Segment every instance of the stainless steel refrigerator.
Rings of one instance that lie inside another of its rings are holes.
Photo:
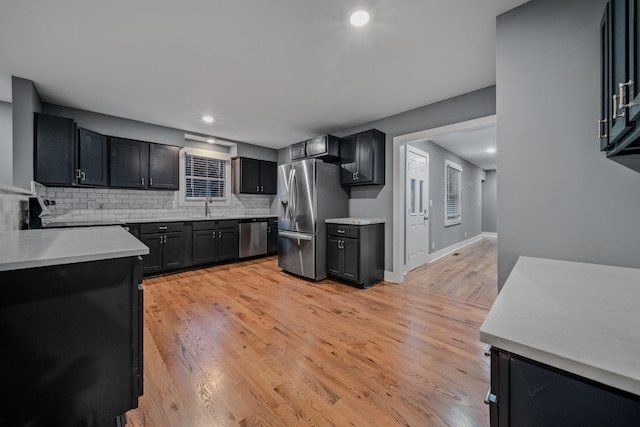
[[[340,166],[313,159],[307,159],[279,166],[278,170],[279,242],[279,267],[289,273],[315,280],[326,279],[326,232],[325,219],[348,217],[348,193],[340,186]]]

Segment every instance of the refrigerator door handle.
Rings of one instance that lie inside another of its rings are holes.
[[[280,230],[279,232],[279,236],[292,239],[309,241],[313,240],[313,235],[294,232]]]

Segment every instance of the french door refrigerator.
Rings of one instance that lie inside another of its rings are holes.
[[[326,232],[325,219],[348,217],[348,195],[340,184],[340,166],[323,162],[315,159],[307,159],[279,166],[277,188],[279,211],[278,227],[279,231],[279,245],[278,264],[284,271],[313,280],[321,280],[326,278]]]

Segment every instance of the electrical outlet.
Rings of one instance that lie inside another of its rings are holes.
[[[89,200],[87,201],[88,205],[88,209],[96,209],[96,200]]]
[[[464,235],[465,239],[467,236],[467,232],[465,232]]]
[[[435,242],[432,242],[432,249],[435,249]]]
[[[429,206],[432,207],[433,205],[433,200],[429,200]]]

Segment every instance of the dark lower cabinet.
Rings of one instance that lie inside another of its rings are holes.
[[[162,244],[163,234],[143,234],[140,238],[141,242],[149,248],[149,254],[143,256],[143,270],[145,274],[153,273],[161,271],[163,269],[162,264]]]
[[[278,218],[269,218],[267,228],[267,254],[274,254],[278,252]]]
[[[384,224],[356,225],[345,225],[327,224],[327,274],[329,278],[336,279],[355,286],[365,288],[383,280],[384,272]]]
[[[491,387],[489,396],[490,406],[491,426],[548,427],[580,426],[585,427],[616,426],[640,426],[640,397],[593,381],[497,348],[491,348]]]
[[[141,225],[140,239],[149,249],[149,254],[143,257],[143,270],[144,274],[158,273],[163,271],[179,269],[184,265],[184,244],[183,223],[150,223]]]
[[[200,265],[237,260],[239,256],[239,245],[238,224],[238,220],[222,220],[220,221],[210,221],[194,222],[193,227],[193,265]]]
[[[143,357],[143,299],[141,263],[138,256],[0,272],[0,319],[3,351],[0,352],[0,375],[4,392],[0,404],[0,426],[80,426],[113,427],[123,420],[125,412],[138,406],[138,397],[142,395]]]

